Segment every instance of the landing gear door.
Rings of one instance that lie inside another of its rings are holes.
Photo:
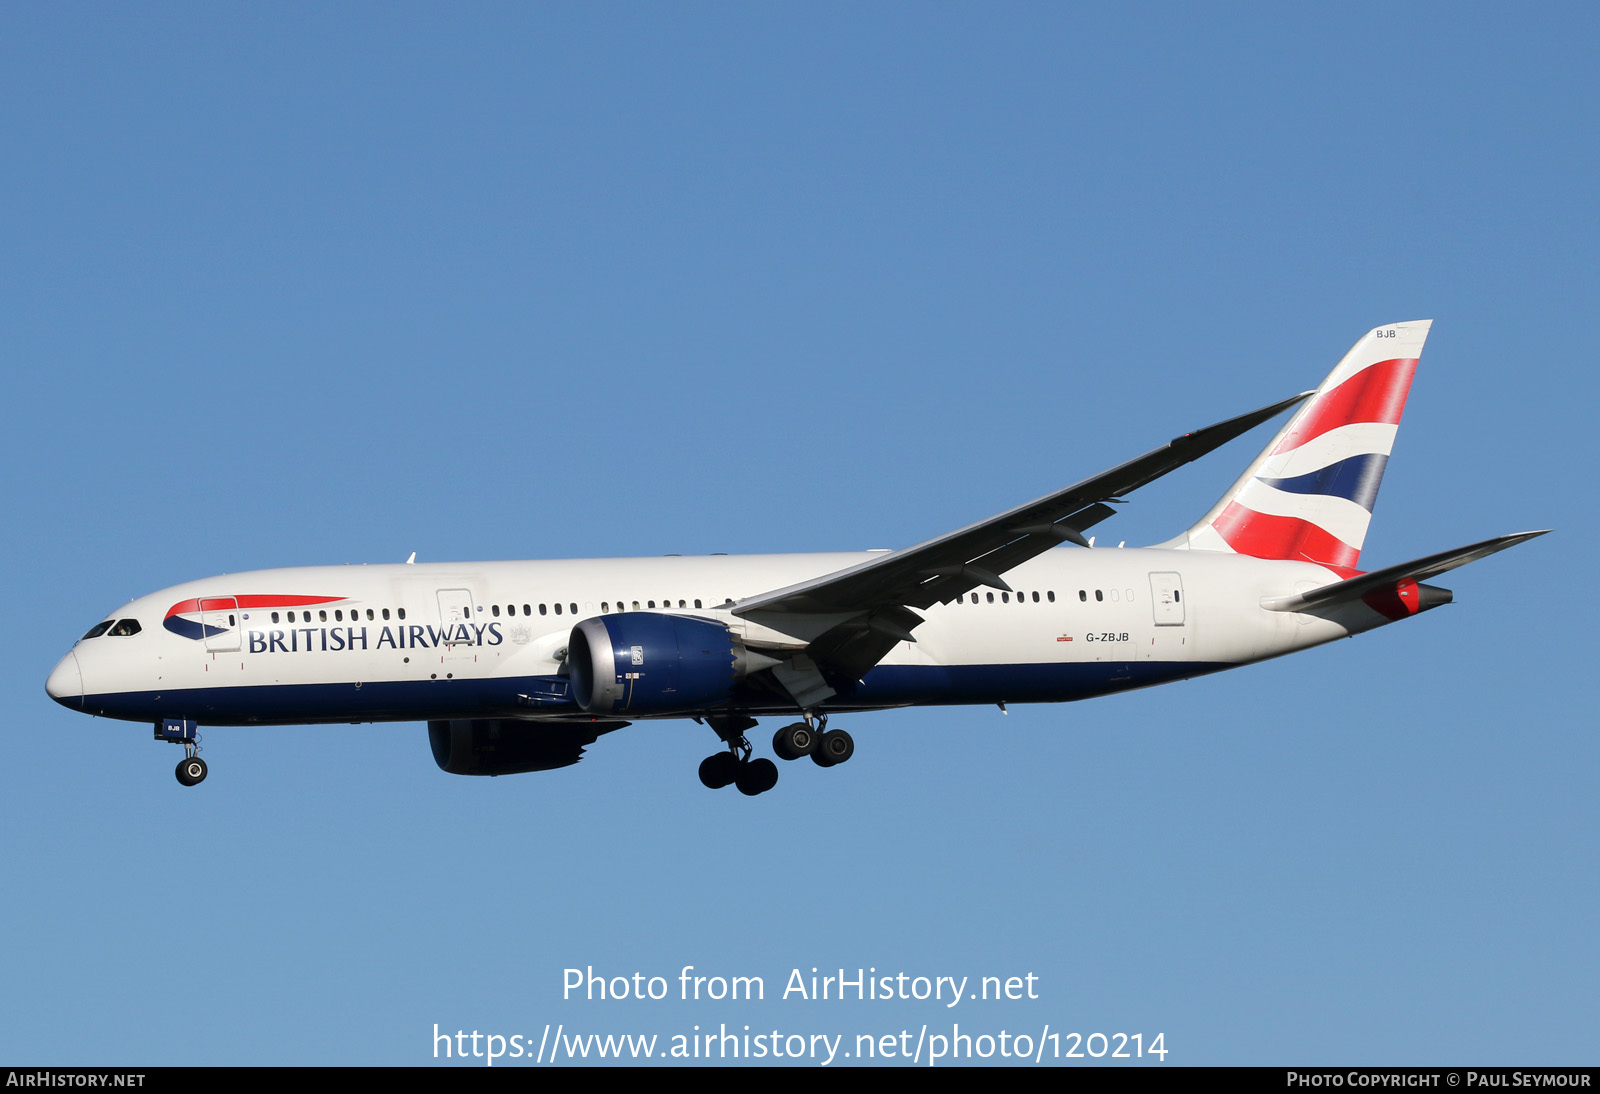
[[[229,652],[240,650],[240,617],[236,599],[231,597],[201,598],[199,603],[205,646],[208,651]]]
[[[471,591],[466,589],[439,590],[437,596],[442,627],[447,632],[446,647],[453,647],[459,644],[464,646],[472,644],[472,631],[470,626],[474,616],[474,603]]]
[[[1186,620],[1181,576],[1174,572],[1156,572],[1149,575],[1152,597],[1154,621],[1156,626],[1183,626]]]

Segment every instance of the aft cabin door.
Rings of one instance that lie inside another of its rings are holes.
[[[1188,640],[1191,635],[1189,615],[1181,575],[1175,572],[1154,572],[1149,574],[1153,624],[1147,636],[1140,639],[1140,659],[1165,662],[1193,660],[1193,651]]]
[[[1181,574],[1173,572],[1150,573],[1150,582],[1155,626],[1182,626],[1186,621]]]

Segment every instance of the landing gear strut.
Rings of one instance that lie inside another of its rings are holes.
[[[755,796],[772,789],[778,780],[777,765],[767,758],[751,759],[753,748],[744,734],[744,730],[756,727],[756,720],[747,716],[713,716],[706,719],[709,724],[728,745],[728,751],[716,753],[706,758],[699,767],[699,776],[703,784],[711,789],[720,789],[732,783],[746,796]]]
[[[178,782],[185,786],[195,786],[206,778],[208,771],[207,763],[199,757],[199,739],[197,722],[187,719],[166,719],[155,724],[155,740],[184,745],[185,758],[178,763],[175,773]]]

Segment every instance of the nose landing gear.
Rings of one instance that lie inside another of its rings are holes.
[[[184,786],[193,786],[204,780],[207,774],[207,766],[204,760],[195,755],[180,761],[176,769],[177,780]]]
[[[154,740],[184,745],[185,758],[178,763],[175,773],[178,782],[185,786],[195,786],[207,777],[208,767],[204,760],[199,757],[199,739],[197,721],[186,719],[166,719],[155,724]]]

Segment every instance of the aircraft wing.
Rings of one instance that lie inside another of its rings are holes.
[[[1208,453],[1310,396],[1307,392],[1185,435],[1132,460],[1061,490],[920,544],[885,554],[837,572],[743,600],[732,609],[735,615],[782,626],[782,616],[846,617],[810,643],[809,657],[850,677],[859,677],[900,641],[914,641],[910,630],[923,620],[913,609],[951,601],[980,585],[1009,591],[1001,574],[1065,541],[1088,545],[1082,532],[1115,512],[1107,503]]]

